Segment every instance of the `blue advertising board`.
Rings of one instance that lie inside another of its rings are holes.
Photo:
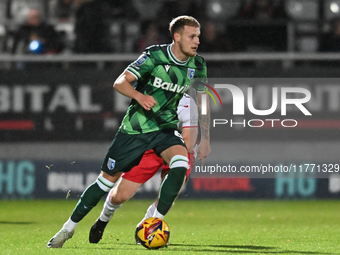
[[[87,186],[97,179],[101,165],[101,161],[66,161],[60,160],[56,161],[40,160],[0,160],[0,199],[78,199]],[[291,176],[282,176],[278,175],[274,178],[249,178],[245,177],[225,178],[216,177],[206,178],[190,178],[180,196],[181,199],[197,199],[201,198],[220,199],[232,199],[236,198],[257,199],[302,199],[325,198],[340,198],[340,174],[334,174],[327,178],[300,178],[295,178]],[[144,184],[136,194],[134,198],[156,198],[160,184],[160,173],[157,173],[154,177]]]

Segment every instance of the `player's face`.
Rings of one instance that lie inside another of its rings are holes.
[[[200,29],[201,28],[189,26],[185,25],[183,30],[180,36],[179,45],[179,47],[181,51],[185,56],[192,57],[196,56],[199,43]]]

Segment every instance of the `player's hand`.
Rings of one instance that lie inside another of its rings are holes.
[[[138,97],[137,95],[135,99],[137,100],[137,101],[144,109],[149,111],[149,110],[156,105],[156,102],[152,96],[148,95],[144,95],[140,93],[139,92]]]
[[[211,150],[210,145],[210,141],[205,139],[202,139],[198,147],[197,152],[198,157],[201,162],[202,165],[204,165],[205,158],[210,154]]]

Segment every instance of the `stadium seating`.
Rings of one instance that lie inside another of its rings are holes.
[[[313,52],[317,50],[318,46],[318,41],[321,34],[329,31],[329,23],[332,18],[340,16],[340,0],[325,0],[321,1],[317,0],[273,0],[275,5],[282,3],[289,17],[290,28],[287,32],[287,43],[283,44],[279,47],[273,47],[270,45],[269,49],[279,48],[280,51],[285,50],[289,51],[294,50],[304,52]],[[8,1],[0,1],[0,52],[3,52],[6,33],[16,27],[23,18],[23,13],[30,7],[40,7],[49,22],[55,25],[56,29],[60,32],[64,32],[66,36],[67,46],[71,52],[74,37],[73,32],[74,26],[72,18],[68,21],[56,19],[53,9],[56,6],[57,0],[46,1],[38,0],[14,0],[10,1],[12,5],[10,9],[12,18],[8,19],[6,14]],[[131,52],[135,47],[133,45],[140,34],[140,25],[143,20],[156,18],[158,13],[162,6],[166,1],[176,1],[174,0],[161,0],[157,1],[145,0],[132,0],[132,2],[138,12],[139,17],[134,20],[112,20],[110,26],[110,38],[115,52]],[[233,18],[238,12],[242,5],[249,3],[254,0],[197,0],[200,4],[206,3],[205,18],[214,22],[219,32],[224,33],[227,26],[231,23],[235,23]],[[292,45],[288,48],[284,45]]]

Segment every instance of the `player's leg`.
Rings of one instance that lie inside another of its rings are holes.
[[[188,165],[189,165],[188,169],[186,173],[186,180],[184,181],[187,181],[189,177],[191,169],[193,168],[193,164],[195,160],[195,155],[194,148],[196,144],[197,140],[198,132],[197,123],[192,123],[192,119],[193,118],[190,118],[192,115],[190,109],[185,108],[185,109],[180,112],[179,118],[182,123],[191,123],[189,124],[191,125],[182,127],[182,136],[186,146],[191,152],[192,153],[188,153],[188,158],[189,160]],[[150,205],[144,217],[137,225],[138,226],[146,219],[150,217],[154,214],[158,200],[158,197],[155,202]],[[165,177],[168,173],[170,169],[168,165],[163,165],[161,174],[162,182],[163,182]],[[193,109],[197,112],[197,107]],[[195,117],[199,114],[197,113]],[[198,118],[194,118],[193,119],[197,119]]]
[[[174,145],[164,150],[161,154],[162,158],[169,164],[170,170],[168,174],[162,183],[159,194],[157,206],[156,210],[153,216],[163,219],[165,215],[169,210],[177,197],[184,183],[187,170],[188,166],[188,162],[187,151],[184,145]]]
[[[90,243],[98,243],[102,237],[104,231],[107,224],[110,220],[117,209],[119,209],[122,204],[133,196],[140,186],[152,177],[159,169],[163,165],[163,160],[156,155],[152,150],[148,150],[150,151],[145,152],[138,166],[133,167],[130,171],[122,174],[122,177],[111,191],[107,197],[102,211],[100,216],[91,228],[89,238]]]
[[[147,210],[145,215],[143,219],[137,224],[137,228],[145,219],[152,217],[156,209],[158,198],[156,198],[155,202],[152,203]],[[189,177],[191,170],[193,167],[193,163],[195,158],[193,154],[188,154],[189,162],[188,161],[189,166],[187,171],[186,173],[186,177],[185,181],[186,183],[189,178]],[[163,165],[161,173],[161,183],[162,183],[169,172],[170,169],[168,165]]]
[[[187,178],[186,176],[188,165],[188,158],[184,156],[187,152],[186,148],[182,145],[173,145],[161,153],[162,158],[169,163],[169,174],[164,175],[164,179],[161,185],[158,200],[151,204],[146,213],[142,221],[137,224],[135,235],[136,244],[140,244],[137,235],[138,226],[146,219],[151,217],[155,217],[163,219],[166,214],[170,209],[175,200],[180,192]]]
[[[98,243],[102,238],[106,226],[113,216],[116,210],[120,208],[123,203],[131,198],[142,184],[143,183],[138,183],[134,182],[121,178],[118,182],[116,186],[112,189],[106,199],[100,216],[92,226],[90,231],[89,238],[89,243]]]
[[[100,200],[103,196],[107,194],[114,185],[114,184],[120,176],[123,170],[127,168],[130,169],[134,164],[137,165],[142,157],[143,152],[137,151],[136,152],[132,151],[135,147],[134,146],[141,147],[137,140],[135,143],[136,136],[125,134],[118,132],[115,137],[108,151],[101,167],[102,171],[100,175],[95,182],[88,187],[83,193],[71,215],[71,216],[60,231],[54,236],[50,240],[47,245],[48,248],[61,248],[66,240],[72,237],[75,229],[77,225]]]
[[[77,225],[87,214],[93,207],[95,207],[100,200],[104,195],[108,193],[113,186],[115,181],[118,179],[121,174],[121,172],[116,173],[115,175],[111,176],[104,172],[102,172],[98,177],[96,181],[89,186],[83,193],[71,215],[62,228],[56,235],[51,238],[47,245],[48,248],[62,248],[62,247],[66,240],[70,239],[73,235],[75,229]]]
[[[106,204],[112,205],[110,206],[112,207],[116,207],[117,209],[125,202],[131,198],[142,184],[142,183],[133,182],[128,180],[124,178],[121,178],[117,184],[117,186],[112,189],[106,200]],[[114,211],[110,210],[106,210],[105,206],[104,209],[101,214],[99,218],[103,221],[107,222],[112,218]]]

